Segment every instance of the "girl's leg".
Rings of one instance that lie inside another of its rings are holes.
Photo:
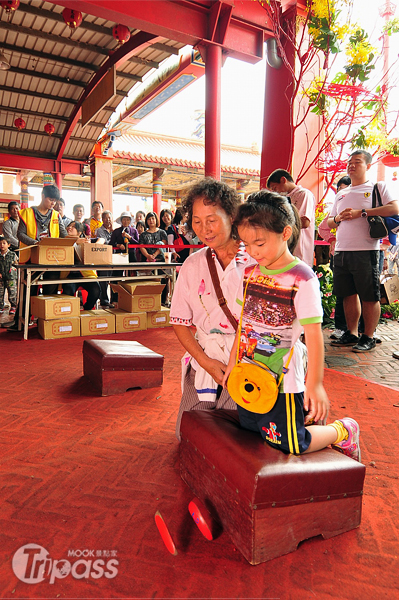
[[[333,448],[360,462],[361,456],[359,442],[359,425],[354,419],[346,417],[335,421],[331,425],[321,426],[313,425],[306,428],[312,436],[311,442],[308,448],[305,452],[309,453],[322,449],[331,444]]]
[[[304,453],[308,453],[317,451],[327,447],[337,441],[337,432],[335,428],[331,425],[321,426],[316,425],[312,425],[305,428],[311,433],[312,438],[311,442],[308,448]]]

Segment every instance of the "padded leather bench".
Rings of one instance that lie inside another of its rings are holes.
[[[130,388],[150,388],[162,385],[163,379],[163,369],[164,357],[139,343],[134,341],[104,340],[84,340],[83,349],[83,364],[84,374],[92,383],[95,389],[99,391],[102,396],[114,395],[125,391]]]
[[[182,478],[229,534],[235,546],[251,564],[257,564],[288,553],[295,550],[301,541],[321,534],[326,539],[358,527],[361,520],[362,495],[365,472],[365,466],[334,450],[328,448],[318,452],[298,456],[285,454],[265,444],[260,435],[240,428],[236,411],[226,410],[184,411],[181,426],[180,463]]]

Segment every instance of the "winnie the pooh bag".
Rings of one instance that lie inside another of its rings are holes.
[[[279,391],[284,375],[288,370],[288,366],[293,354],[294,346],[292,346],[285,366],[280,376],[274,372],[265,365],[257,361],[239,361],[240,340],[241,334],[243,313],[248,284],[256,267],[255,266],[248,279],[245,287],[242,308],[238,330],[238,339],[236,360],[236,364],[233,368],[229,376],[227,383],[227,389],[232,399],[240,406],[251,412],[259,414],[264,414],[270,411],[274,406],[277,400]]]

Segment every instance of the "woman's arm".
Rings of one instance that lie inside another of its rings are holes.
[[[304,409],[309,412],[305,419],[305,423],[313,419],[316,421],[324,419],[327,416],[329,407],[329,401],[323,385],[324,367],[324,342],[320,323],[311,323],[304,326],[306,345],[308,352],[308,366],[304,398]]]
[[[238,340],[238,336],[239,338],[238,331],[240,330],[237,330],[235,337],[234,343],[232,348],[229,361],[223,378],[223,382],[222,384],[225,389],[227,386],[227,381],[230,374],[232,370],[236,363],[237,354]]]
[[[217,384],[222,385],[225,369],[226,371],[226,365],[215,359],[208,357],[198,343],[191,328],[184,325],[173,325],[174,332],[185,350],[197,361],[200,366],[208,372]]]

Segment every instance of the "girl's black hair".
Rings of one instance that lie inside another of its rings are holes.
[[[145,231],[146,227],[146,226],[144,221],[137,221],[136,226],[136,230],[139,225],[141,225]]]
[[[262,228],[275,233],[282,233],[287,225],[291,226],[292,230],[292,234],[288,242],[288,247],[291,253],[294,251],[299,239],[301,224],[299,214],[296,208],[290,203],[288,198],[267,190],[261,190],[248,196],[247,201],[239,207],[233,226],[236,231],[239,226],[246,225],[256,228]]]

